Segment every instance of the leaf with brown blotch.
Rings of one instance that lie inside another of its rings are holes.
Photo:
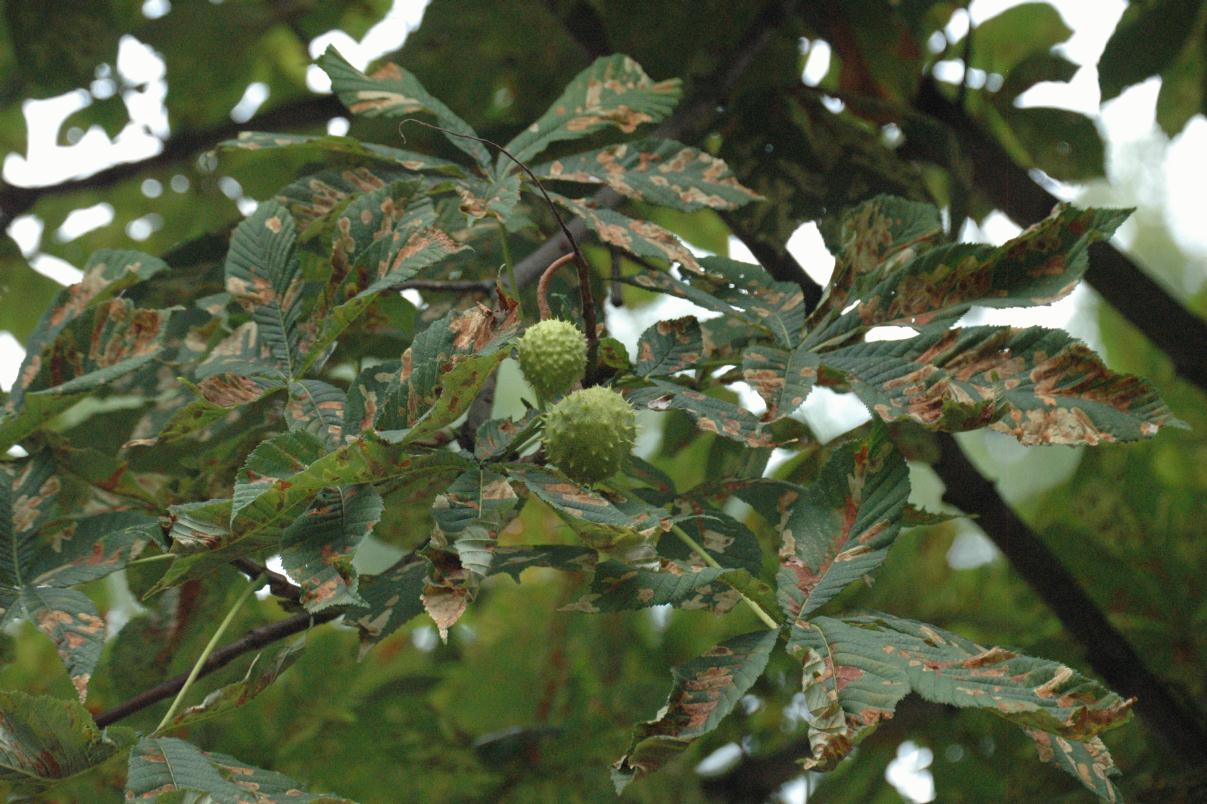
[[[641,724],[636,728],[628,752],[613,765],[612,778],[618,794],[631,782],[658,769],[689,747],[693,740],[713,730],[733,709],[741,697],[752,687],[764,670],[777,639],[777,630],[766,630],[732,638],[717,645],[701,656],[673,669],[674,683],[666,704],[656,720]]]

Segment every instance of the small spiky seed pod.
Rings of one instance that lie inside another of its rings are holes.
[[[572,386],[583,378],[586,366],[586,339],[582,332],[569,322],[549,318],[529,327],[517,344],[519,363],[525,377],[543,400],[550,400],[569,391]]]
[[[545,442],[548,458],[571,478],[583,483],[594,483],[609,477],[620,469],[625,458],[632,450],[636,433],[636,416],[630,405],[619,393],[600,385],[571,393],[553,406],[546,415]]]

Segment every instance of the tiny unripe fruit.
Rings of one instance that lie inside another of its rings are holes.
[[[546,413],[545,442],[548,458],[571,478],[582,483],[593,483],[605,479],[618,471],[633,447],[636,431],[636,416],[631,406],[619,393],[599,385],[569,394]]]
[[[543,400],[550,400],[565,393],[583,378],[586,366],[586,339],[582,332],[569,322],[549,318],[529,327],[517,344],[519,363],[525,377]]]

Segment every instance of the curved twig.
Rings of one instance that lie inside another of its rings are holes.
[[[537,299],[540,315],[542,321],[552,318],[552,313],[547,300],[548,285],[554,273],[568,261],[574,258],[574,254],[570,253],[558,258],[551,263],[542,274],[539,280],[537,288]]]

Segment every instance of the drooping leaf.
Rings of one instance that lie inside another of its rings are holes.
[[[90,713],[76,701],[46,696],[34,696],[15,690],[0,690],[0,781],[12,786],[12,791],[33,794],[97,766],[117,753],[120,746],[97,728]]]
[[[256,655],[243,678],[236,682],[225,685],[210,693],[198,704],[185,708],[173,717],[169,728],[174,729],[206,720],[243,706],[256,697],[279,678],[300,656],[305,645],[298,643],[276,648],[267,654],[261,653]]]
[[[923,624],[878,613],[840,619],[817,617],[798,632],[794,650],[803,657],[805,704],[809,711],[812,757],[803,761],[806,768],[829,769],[849,753],[856,744],[892,714],[898,702],[912,691],[931,702],[985,709],[1027,728],[1044,730],[1072,740],[1087,740],[1129,718],[1131,704],[1075,671],[1056,662],[1024,656],[1002,648],[986,648],[960,636]]]
[[[777,574],[778,596],[781,608],[790,621],[789,648],[794,646],[801,628],[807,628],[807,617],[853,582],[870,576],[880,565],[901,528],[901,519],[910,490],[908,471],[904,458],[896,451],[884,427],[873,428],[866,437],[844,445],[832,454],[814,482],[785,510],[776,528],[781,533],[780,568]]]
[[[755,534],[742,522],[718,509],[704,504],[696,499],[686,497],[677,501],[679,511],[689,515],[679,521],[679,526],[714,560],[723,567],[744,570],[753,576],[761,575],[763,566],[763,551]],[[687,564],[704,566],[692,550],[672,534],[666,534],[660,540],[658,546],[659,555]]]
[[[672,561],[663,561],[657,569],[630,566],[615,559],[598,564],[589,589],[574,602],[566,606],[566,610],[590,613],[635,610],[657,605],[667,605],[686,610],[704,610],[719,614],[732,610],[741,599],[739,592],[748,592],[757,586],[763,586],[764,594],[757,596],[773,601],[774,597],[768,589],[744,570],[725,569],[697,566],[688,566]]]
[[[508,475],[518,480],[540,499],[569,520],[643,534],[654,533],[667,513],[646,505],[628,506],[623,504],[634,500],[612,499],[600,492],[573,482],[555,470],[526,464],[512,463],[503,467]]]
[[[195,384],[184,378],[178,380],[197,397],[177,408],[158,430],[154,437],[134,439],[125,446],[154,446],[158,444],[169,444],[192,435],[205,428],[220,421],[245,405],[249,405],[284,387],[283,383],[265,378],[254,378],[231,373],[218,373],[207,377]]]
[[[496,548],[495,557],[492,563],[492,574],[506,574],[519,581],[523,571],[530,568],[549,568],[569,572],[587,572],[594,568],[598,555],[595,550],[575,545],[524,545],[522,546],[503,546]]]
[[[763,672],[777,638],[777,631],[767,630],[733,638],[719,644],[701,656],[673,669],[674,684],[665,706],[657,719],[636,727],[631,745],[625,755],[613,765],[612,779],[619,794],[631,781],[657,770],[690,746],[693,740],[713,730],[730,712]]]
[[[987,426],[1012,435],[1024,444],[1088,444],[1132,440],[1154,436],[1160,427],[1181,425],[1150,385],[1137,377],[1111,373],[1088,347],[1059,330],[974,327],[957,330],[929,330],[912,339],[858,344],[822,354],[823,382],[827,371],[834,371],[884,421],[912,420],[930,429],[955,431]]]
[[[1129,5],[1107,43],[1098,63],[1099,84],[1103,103],[1117,96],[1127,87],[1163,72],[1174,61],[1196,29],[1195,20],[1202,11],[1202,5],[1194,0],[1151,0]],[[1151,47],[1153,42],[1161,42],[1161,47]]]
[[[740,184],[723,161],[702,151],[671,140],[650,139],[618,144],[593,151],[567,156],[533,168],[533,172],[541,179],[606,185],[622,195],[686,211],[703,208],[734,209],[762,197]]]
[[[480,141],[455,134],[477,136],[471,126],[426,91],[414,75],[395,64],[388,63],[372,74],[367,76],[347,62],[333,46],[318,58],[318,64],[331,77],[332,89],[351,113],[368,116],[405,117],[422,112],[433,115],[441,127],[453,133],[446,135],[451,143],[472,157],[481,168],[489,168],[490,153]]]
[[[360,580],[359,593],[368,611],[356,617],[355,624],[359,630],[362,654],[410,620],[424,611],[421,598],[430,562],[423,558],[408,554],[388,569],[378,574],[361,576]]]
[[[126,791],[127,800],[153,799],[171,793],[198,793],[206,795],[219,804],[275,804],[287,802],[311,803],[344,802],[348,800],[325,795],[315,795],[304,792],[294,780],[277,773],[250,766],[223,754],[206,752],[183,740],[166,737],[142,737],[130,754]]]
[[[271,199],[261,204],[253,214],[236,227],[226,262],[226,290],[251,314],[255,329],[255,342],[265,345],[270,358],[262,367],[261,374],[293,376],[300,367],[300,322],[304,306],[303,279],[295,250],[296,228],[293,219],[285,208]]]
[[[331,606],[359,606],[365,603],[357,594],[357,575],[351,563],[356,548],[380,520],[383,504],[380,494],[370,484],[324,489],[307,510],[283,532],[281,542],[281,560],[286,571],[301,587],[302,595],[301,602],[309,611],[316,612]]]
[[[289,400],[285,409],[286,422],[291,430],[303,430],[317,439],[328,449],[335,448],[342,440],[346,401],[346,396],[343,390],[321,380],[300,380],[289,383]]]
[[[526,432],[538,415],[537,411],[529,410],[521,420],[505,419],[489,419],[479,427],[474,443],[475,457],[481,461],[495,460],[504,456],[520,435]]]
[[[659,411],[672,410],[683,410],[694,420],[700,429],[754,448],[767,447],[772,445],[770,434],[753,414],[736,404],[710,396],[683,386],[661,380],[652,380],[650,386],[631,390],[625,396],[634,407]]]
[[[527,162],[556,141],[584,137],[610,125],[631,134],[639,125],[662,121],[673,109],[681,95],[679,79],[653,82],[635,61],[624,55],[613,55],[600,58],[573,79],[562,94],[543,115],[507,144],[507,148],[520,162]]]
[[[1124,799],[1112,779],[1121,775],[1104,743],[1097,737],[1082,741],[1072,740],[1037,729],[1026,729],[1027,734],[1035,741],[1041,761],[1054,765],[1074,777],[1101,800],[1115,804],[1120,804]]]

